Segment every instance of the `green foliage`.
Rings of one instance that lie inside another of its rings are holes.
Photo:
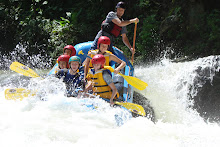
[[[63,48],[65,46],[68,44],[74,45],[73,42],[75,42],[76,38],[75,36],[78,31],[76,29],[75,31],[74,23],[71,23],[71,21],[65,18],[61,17],[61,19],[59,20],[52,20],[54,21],[47,20],[47,25],[44,26],[44,30],[46,31],[50,34],[50,38],[49,38],[48,42],[51,48],[55,48],[52,50],[54,51],[49,54],[53,57],[59,56],[57,55],[62,54]],[[72,18],[72,21],[77,22],[77,20],[73,20]],[[71,14],[68,14],[70,18],[71,18]]]
[[[28,45],[27,52],[31,54],[46,53],[55,58],[61,53],[64,46],[68,44],[74,45],[78,43],[93,40],[100,28],[100,24],[105,18],[108,12],[115,9],[115,4],[119,1],[101,0],[88,0],[84,1],[78,0],[73,1],[69,0],[62,1],[58,0],[48,1],[50,0],[30,0],[26,1],[20,0],[1,0],[0,5],[0,35],[0,47],[2,52],[10,52],[19,43]],[[220,11],[218,7],[218,2],[211,0],[208,6],[205,1],[197,2],[193,2],[181,0],[177,1],[142,0],[138,1],[127,0],[126,2],[128,5],[125,14],[125,19],[129,19],[137,17],[140,19],[137,30],[136,49],[135,60],[144,61],[154,60],[160,56],[167,46],[173,46],[176,55],[182,54],[185,56],[200,57],[215,54],[220,54]],[[127,47],[122,43],[121,38],[117,38],[115,45],[124,51],[125,55],[130,56],[131,54]],[[134,24],[127,26],[128,31],[127,35],[132,45]]]
[[[160,24],[157,20],[156,22],[155,16],[157,15],[151,15],[144,19],[143,25],[142,27],[142,31],[140,32],[140,36],[142,40],[142,43],[146,45],[150,48],[154,47],[154,45],[158,40],[159,39],[157,33],[157,32],[159,29],[159,24]]]
[[[184,49],[185,54],[188,55],[193,54],[193,56],[198,57],[206,56],[216,54],[220,54],[220,49],[219,51],[220,45],[219,41],[220,39],[220,11],[218,10],[214,10],[209,13],[201,14],[199,17],[201,21],[199,23],[195,23],[189,30],[190,31],[189,35],[191,35],[190,40],[186,40],[186,44],[187,44]]]
[[[207,18],[207,25],[210,31],[209,36],[208,34],[208,39],[210,46],[212,46],[214,50],[213,49],[213,54],[219,54],[220,52],[219,53],[220,41],[219,43],[220,37],[220,11],[218,10],[213,10],[212,13],[209,14]]]
[[[159,29],[160,22],[156,20],[156,15],[150,15],[144,19],[142,29],[139,35],[140,37],[139,43],[136,45],[138,49],[137,52],[137,56],[138,56],[142,55],[143,57],[139,59],[143,59],[146,60],[149,58],[145,58],[150,56],[148,55],[154,55],[157,47],[157,43],[160,39],[159,32],[158,33]]]

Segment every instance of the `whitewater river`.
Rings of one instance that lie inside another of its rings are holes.
[[[146,118],[141,117],[137,118],[129,118],[130,115],[118,108],[112,108],[106,103],[96,98],[95,101],[99,106],[98,110],[93,110],[81,104],[80,99],[68,99],[63,96],[63,84],[53,79],[47,79],[43,80],[37,79],[33,79],[30,81],[14,72],[8,71],[0,73],[0,79],[1,83],[0,92],[0,147],[13,147],[17,146],[26,147],[40,147],[38,146],[55,147],[92,146],[154,146],[185,147],[216,147],[220,146],[220,125],[213,123],[206,123],[196,112],[189,107],[193,105],[193,101],[188,99],[189,90],[189,86],[193,87],[193,80],[196,75],[194,71],[198,66],[205,67],[210,66],[217,63],[211,63],[206,61],[215,58],[212,56],[193,61],[180,63],[174,63],[169,60],[165,59],[158,63],[145,67],[135,67],[135,76],[148,83],[149,86],[143,91],[138,91],[148,98],[155,112],[156,118],[156,122],[154,123]],[[4,90],[8,88],[19,87],[17,86],[33,89],[39,89],[44,93],[43,97],[48,101],[39,101],[40,95],[27,98],[21,101],[15,101],[5,100],[4,94]],[[124,120],[123,125],[117,125],[115,118],[115,114],[122,114]],[[196,93],[196,88],[190,91],[192,95]]]

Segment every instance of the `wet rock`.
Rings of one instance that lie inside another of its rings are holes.
[[[210,66],[204,67],[206,68],[198,67],[199,68],[195,71],[197,72],[197,76],[194,80],[194,85],[193,85],[197,91],[197,95],[191,98],[194,100],[194,104],[193,108],[197,110],[197,111],[200,115],[202,117],[207,121],[214,122],[220,122],[220,71],[216,69],[219,69],[219,65],[220,57],[216,58],[212,58],[214,59],[212,60],[205,61],[210,63]]]
[[[155,122],[155,116],[154,111],[152,106],[151,108],[150,101],[148,99],[141,94],[135,91],[134,92],[133,98],[134,96],[133,102],[142,106],[143,106],[144,109],[146,113],[146,117],[150,119],[151,121]]]
[[[211,81],[207,79],[202,79],[205,80],[205,84],[199,90],[197,94],[193,99],[194,99],[194,108],[199,112],[200,116],[204,118],[206,120],[212,122],[220,122],[220,72],[216,72],[215,77],[214,75],[212,83]],[[208,71],[204,72],[202,73],[208,73],[206,72]],[[206,76],[208,76],[207,74]]]

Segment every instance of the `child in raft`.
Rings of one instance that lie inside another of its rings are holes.
[[[58,65],[56,68],[56,64],[54,68],[55,68],[55,73],[54,71],[55,74],[61,69],[67,68],[68,70],[69,66],[68,63],[69,59],[71,56],[75,56],[76,52],[75,48],[71,45],[66,45],[63,50],[63,55],[59,56],[57,60]]]
[[[92,61],[91,61],[94,68],[90,69],[87,75],[88,84],[87,84],[84,92],[86,93],[87,91],[92,89],[94,95],[99,95],[101,98],[110,99],[110,104],[113,105],[114,105],[113,99],[117,99],[119,96],[117,89],[114,84],[112,78],[111,72],[107,69],[104,68],[105,62],[106,62],[105,59],[104,55],[100,54],[96,54],[92,59]]]
[[[82,88],[84,88],[84,81],[83,83],[84,74],[81,72],[79,72],[79,69],[81,65],[81,59],[77,56],[71,56],[69,60],[69,69],[62,69],[57,72],[56,75],[57,78],[63,78],[63,82],[65,83],[66,87],[66,96],[69,97],[75,97],[77,96],[79,91],[82,91]]]
[[[102,54],[105,58],[105,66],[109,66],[109,62],[112,61],[114,61],[120,65],[114,70],[114,73],[117,74],[120,70],[126,66],[126,63],[113,54],[109,51],[108,50],[108,49],[110,45],[110,39],[106,36],[101,36],[98,40],[98,47],[97,45],[98,49],[96,50],[92,50],[89,52],[85,61],[84,64],[85,65],[84,70],[85,78],[88,72],[89,68],[93,68],[92,67],[91,59],[97,54]]]

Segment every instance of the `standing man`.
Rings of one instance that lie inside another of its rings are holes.
[[[96,36],[94,41],[91,47],[91,50],[93,50],[97,49],[97,43],[100,36],[106,36],[110,38],[111,42],[109,49],[113,54],[114,52],[112,48],[112,47],[114,44],[115,38],[121,35],[122,37],[123,43],[129,48],[131,52],[135,52],[135,49],[133,49],[126,35],[127,31],[126,26],[132,23],[138,23],[140,19],[136,18],[128,20],[123,20],[122,17],[125,11],[126,7],[124,2],[118,2],[116,6],[116,12],[110,11],[112,12],[109,12],[102,24],[102,28],[98,33]]]

